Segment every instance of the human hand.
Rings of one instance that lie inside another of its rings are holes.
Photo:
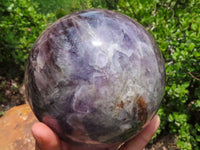
[[[44,123],[38,122],[32,126],[32,133],[36,141],[36,150],[91,150],[90,148],[88,149],[87,147],[73,146],[59,139],[57,135],[46,125]],[[129,141],[123,145],[120,149],[121,150],[142,150],[151,139],[156,132],[160,124],[160,119],[158,115],[156,115],[151,121],[148,126],[143,129],[139,134]],[[107,149],[94,149],[97,150],[109,150]]]

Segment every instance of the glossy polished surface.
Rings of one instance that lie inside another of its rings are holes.
[[[163,59],[153,39],[143,27],[133,20],[126,16],[112,11],[104,10],[86,10],[81,12],[75,13],[64,17],[57,21],[45,31],[42,34],[35,43],[31,52],[27,65],[25,79],[26,89],[29,102],[35,114],[39,120],[45,123],[53,129],[63,140],[89,144],[114,143],[123,142],[136,134],[152,117],[159,107],[164,92],[165,82],[165,71]]]

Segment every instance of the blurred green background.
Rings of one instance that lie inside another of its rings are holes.
[[[26,60],[36,38],[41,34],[43,30],[59,18],[65,15],[82,9],[99,8],[104,8],[116,11],[127,15],[133,18],[141,24],[152,34],[164,56],[167,76],[166,83],[166,91],[160,108],[158,112],[161,118],[161,124],[157,133],[154,137],[151,142],[158,141],[161,136],[169,134],[178,136],[176,144],[179,149],[190,150],[200,150],[200,1],[198,0],[72,0],[0,0],[0,76],[5,80],[17,79],[19,86],[23,83],[24,71]],[[0,103],[5,103],[6,99],[3,97],[4,93],[0,93]],[[0,91],[2,92],[6,82],[2,81],[0,85]]]

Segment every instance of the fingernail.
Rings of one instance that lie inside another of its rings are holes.
[[[153,130],[154,131],[156,131],[158,128],[160,124],[160,119],[158,115],[156,115],[153,120],[154,123],[151,125],[154,125]]]

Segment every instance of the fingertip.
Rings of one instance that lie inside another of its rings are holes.
[[[156,114],[152,120],[156,120],[160,122],[160,118],[158,114]]]
[[[34,138],[35,138],[36,142],[36,146],[37,148],[35,149],[48,150],[56,150],[60,149],[60,142],[58,137],[48,126],[43,123],[39,122],[35,123],[32,127],[32,133]]]
[[[160,119],[159,115],[156,114],[150,123],[147,127],[147,128],[151,128],[153,134],[155,134],[155,133],[159,127],[160,125]]]
[[[38,122],[37,122],[35,123],[34,123],[31,129],[32,134],[38,144],[42,144],[42,140],[43,134],[42,136],[43,133],[41,131],[42,123]]]
[[[146,145],[156,132],[159,127],[160,123],[160,117],[157,115],[154,116],[154,117],[146,128],[144,128],[138,136],[142,139],[143,139],[143,143],[145,144],[146,142]]]

